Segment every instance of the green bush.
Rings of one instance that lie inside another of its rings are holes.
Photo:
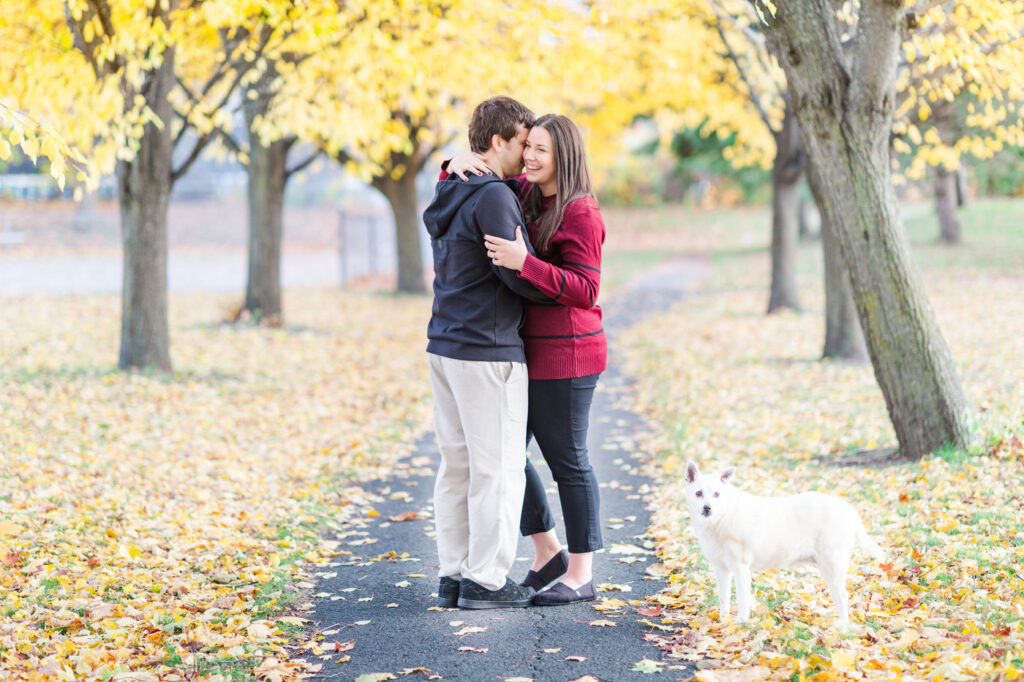
[[[771,198],[771,175],[769,170],[756,167],[735,168],[725,156],[725,150],[735,143],[736,134],[721,138],[702,124],[696,127],[683,129],[674,135],[669,145],[670,159],[662,160],[659,154],[659,142],[656,140],[634,151],[627,160],[612,169],[600,187],[602,203],[624,206],[651,206],[666,203],[691,203],[709,207],[769,202]]]
[[[969,170],[969,175],[976,186],[979,195],[990,196],[1024,196],[1024,147],[1010,147],[998,153],[990,160],[976,162]]]

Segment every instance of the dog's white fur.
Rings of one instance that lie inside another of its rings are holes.
[[[733,578],[737,589],[737,623],[749,619],[751,604],[751,573],[773,568],[783,568],[810,563],[817,564],[832,597],[838,622],[842,625],[848,624],[848,600],[846,576],[853,549],[859,547],[878,559],[884,558],[886,552],[868,536],[858,513],[850,504],[835,496],[816,492],[807,492],[787,497],[770,497],[751,495],[728,483],[736,468],[730,468],[704,476],[693,462],[688,462],[686,473],[686,493],[694,529],[700,545],[716,576],[720,618],[729,613]]]

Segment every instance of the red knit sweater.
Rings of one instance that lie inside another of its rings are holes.
[[[528,254],[519,275],[556,302],[547,304],[526,301],[525,321],[521,330],[527,362],[528,374],[531,379],[560,379],[581,377],[604,372],[607,361],[607,342],[602,325],[602,311],[597,302],[599,290],[602,246],[605,238],[605,226],[596,201],[591,198],[574,200],[567,206],[562,223],[550,241],[547,251],[536,256]],[[519,176],[521,200],[530,191],[540,190]],[[536,243],[537,225],[527,225],[531,243]],[[552,203],[554,197],[544,199],[545,208]],[[442,167],[440,179],[447,177],[447,171]]]
[[[522,331],[530,379],[559,379],[587,376],[605,371],[607,358],[607,343],[602,324],[602,310],[597,304],[599,290],[602,246],[605,238],[605,225],[595,200],[591,198],[574,200],[567,206],[562,223],[553,236],[545,252],[527,256],[519,276],[527,280],[539,290],[553,299],[558,304],[545,304],[526,301],[526,315]],[[521,178],[520,196],[539,190]],[[537,242],[536,225],[528,225],[531,242]],[[544,201],[545,208],[554,200],[552,196]]]

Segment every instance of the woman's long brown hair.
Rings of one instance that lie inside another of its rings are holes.
[[[534,246],[538,252],[547,252],[552,237],[562,223],[567,205],[577,199],[594,196],[581,133],[575,124],[566,115],[548,114],[537,119],[533,126],[542,126],[551,134],[556,190],[555,198],[547,210],[543,209],[543,197],[539,186],[534,185],[524,199],[524,212],[528,224],[537,224],[537,233]]]

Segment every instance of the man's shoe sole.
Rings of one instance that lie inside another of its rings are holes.
[[[443,608],[457,608],[458,606],[457,600],[438,598],[437,601],[437,606]]]
[[[524,608],[530,606],[532,602],[532,596],[524,600],[510,601],[479,600],[463,598],[459,598],[457,603],[458,607],[469,609],[485,609],[508,608]]]

